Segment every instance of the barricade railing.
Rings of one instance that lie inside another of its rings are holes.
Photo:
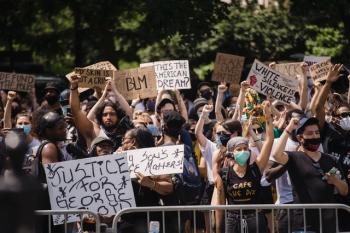
[[[244,216],[243,211],[248,210],[255,210],[256,226],[256,232],[258,232],[258,214],[260,210],[271,210],[272,216],[272,221],[271,232],[277,232],[275,226],[275,211],[280,210],[286,210],[288,219],[288,233],[292,232],[290,218],[290,211],[297,210],[302,211],[303,217],[303,232],[307,232],[306,212],[313,210],[318,210],[319,230],[318,232],[323,233],[323,215],[322,211],[327,210],[335,210],[335,224],[336,232],[339,232],[339,222],[338,213],[340,209],[350,213],[350,206],[339,204],[285,204],[281,205],[265,204],[260,204],[258,205],[211,205],[203,206],[199,205],[193,206],[168,206],[146,207],[141,207],[127,208],[120,211],[115,215],[112,226],[113,232],[117,232],[117,225],[122,215],[134,213],[145,213],[147,216],[147,232],[149,232],[150,214],[152,212],[160,212],[161,216],[162,226],[159,232],[166,233],[165,214],[167,212],[177,212],[177,228],[179,233],[182,232],[181,227],[180,212],[193,212],[193,226],[191,231],[196,233],[197,229],[196,222],[196,216],[197,212],[202,212],[220,210],[225,212],[225,226],[226,222],[227,211],[238,211],[240,216],[240,220],[242,220],[242,216]],[[212,218],[209,217],[210,232],[214,232]],[[241,233],[245,232],[244,231],[242,224],[240,224]]]
[[[67,216],[70,215],[80,215],[86,214],[91,216],[95,219],[96,223],[96,228],[95,232],[98,233],[100,233],[100,227],[101,225],[99,217],[97,213],[91,211],[85,210],[38,210],[34,213],[38,216],[48,216],[48,231],[46,232],[51,233],[52,231],[51,227],[52,217],[54,215],[63,215],[64,217],[64,233],[68,233],[68,229]]]

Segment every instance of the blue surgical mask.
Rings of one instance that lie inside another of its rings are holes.
[[[31,125],[16,125],[16,128],[22,128],[24,133],[26,134],[24,135],[29,135],[31,131]]]
[[[241,166],[244,166],[247,162],[250,156],[250,151],[240,151],[238,152],[234,152],[234,158],[237,163]]]
[[[154,124],[151,124],[147,125],[148,132],[149,131],[152,135],[153,136],[160,136],[161,134],[161,132],[158,127],[157,128]]]

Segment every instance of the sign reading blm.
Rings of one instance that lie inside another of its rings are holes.
[[[30,92],[34,90],[35,82],[35,76],[26,74],[12,73],[0,72],[0,90],[23,91],[21,92]]]
[[[240,80],[243,67],[245,58],[244,57],[228,54],[221,53],[217,53],[216,57],[215,62],[212,80],[217,81],[222,81],[230,83],[238,84]]]
[[[99,213],[108,216],[115,214],[120,210],[129,207],[135,207],[135,200],[127,163],[126,154],[121,154],[117,155],[110,155],[48,164],[44,165],[47,182],[51,206],[52,210],[85,209]],[[53,223],[56,225],[64,223],[64,215],[53,215]],[[79,216],[75,215],[68,215],[67,222],[79,221]]]
[[[190,89],[191,87],[189,67],[189,63],[188,60],[173,60],[169,61],[160,61],[140,64],[140,67],[145,67],[154,66],[157,82],[157,90],[166,89],[164,90],[181,89]]]
[[[273,99],[279,100],[285,103],[289,103],[295,100],[295,94],[298,90],[298,81],[290,78],[270,68],[259,61],[256,58],[248,75],[248,79],[247,80],[251,87],[258,92],[266,96],[271,96],[272,100]]]
[[[145,98],[151,98],[157,96],[156,83],[154,67],[152,66],[150,67],[138,68],[119,71],[114,71],[113,78],[114,76],[114,81],[118,90],[124,98],[128,100],[132,100],[138,98],[144,99]]]

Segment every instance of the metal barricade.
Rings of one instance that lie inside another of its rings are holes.
[[[196,233],[197,229],[196,222],[196,212],[200,212],[221,210],[225,212],[225,224],[226,222],[226,215],[227,211],[238,211],[240,214],[240,219],[242,221],[243,211],[248,210],[254,210],[255,212],[257,231],[258,233],[258,214],[259,210],[271,210],[272,214],[272,221],[271,232],[277,232],[275,228],[275,212],[278,210],[283,210],[287,211],[288,221],[288,233],[292,232],[290,226],[290,211],[295,210],[301,210],[303,214],[303,232],[307,232],[306,219],[306,211],[316,210],[318,213],[319,223],[319,231],[317,232],[323,233],[323,222],[322,211],[327,210],[335,210],[335,223],[336,232],[339,232],[338,211],[343,210],[350,213],[350,206],[339,204],[286,204],[282,205],[264,204],[260,204],[258,205],[234,205],[198,206],[200,205],[192,206],[168,206],[146,207],[127,208],[120,211],[115,215],[112,228],[113,232],[117,232],[117,224],[122,215],[133,213],[143,213],[147,214],[147,228],[149,233],[150,213],[153,212],[160,212],[162,216],[162,227],[161,232],[166,233],[165,220],[164,216],[166,212],[177,212],[178,220],[178,232],[181,232],[180,213],[183,212],[193,212],[193,227],[191,231]],[[213,226],[212,219],[209,218],[210,231],[214,233],[212,226]],[[243,228],[241,223],[241,233],[244,233]]]
[[[64,220],[65,218],[64,225],[64,232],[67,233],[68,233],[67,226],[67,216],[70,215],[81,215],[86,214],[90,215],[94,217],[96,222],[96,229],[95,233],[100,233],[100,227],[101,225],[99,217],[97,213],[91,211],[85,210],[62,210],[58,211],[54,210],[38,210],[34,212],[36,213],[35,214],[39,216],[48,216],[48,233],[51,233],[51,226],[52,216],[55,215],[64,215]]]

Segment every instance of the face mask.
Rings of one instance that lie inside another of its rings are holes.
[[[152,135],[153,136],[160,136],[161,134],[160,130],[155,125],[151,124],[147,125],[148,132],[149,131]]]
[[[340,120],[339,125],[343,130],[348,131],[350,130],[350,116],[349,116],[345,118],[343,118]]]
[[[24,133],[26,134],[24,135],[29,135],[29,134],[31,131],[31,125],[16,125],[16,128],[22,128]]]
[[[225,134],[217,134],[216,137],[216,141],[218,145],[222,145],[226,147],[227,144],[230,139],[231,135]]]
[[[321,143],[321,139],[319,138],[313,138],[311,139],[304,139],[304,143],[303,141],[302,145],[306,150],[314,152],[317,151]]]
[[[70,107],[68,104],[67,106],[63,106],[62,109],[63,116],[67,116],[67,115],[70,111]]]
[[[206,89],[206,90],[199,92],[201,93],[201,97],[205,98],[206,100],[210,100],[213,96],[211,90],[210,89]]]
[[[46,96],[45,97],[45,98],[49,105],[52,105],[58,102],[59,98],[59,96],[57,95],[48,95]]]
[[[234,158],[238,165],[239,164],[240,166],[244,166],[247,162],[250,156],[250,151],[241,151],[237,152],[234,152]]]

